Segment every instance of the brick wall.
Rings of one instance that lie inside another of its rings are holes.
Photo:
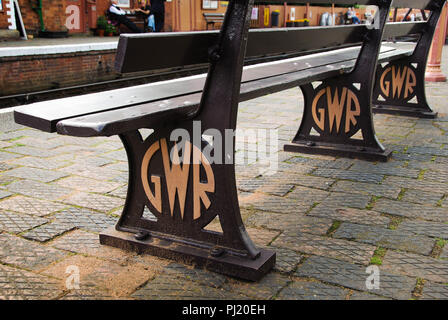
[[[7,29],[8,27],[7,17],[6,12],[6,1],[2,1],[2,6],[0,6],[0,29]]]
[[[66,5],[65,0],[42,0],[43,9],[43,18],[46,29],[52,31],[60,31],[65,30],[65,25],[64,27],[66,16],[65,11]],[[37,5],[37,0],[18,0],[19,3],[24,24],[27,31],[32,34],[37,33],[40,28],[39,18],[37,13],[32,8]],[[0,29],[7,29],[8,25],[6,11],[6,3],[10,0],[3,0],[3,11],[0,12]]]
[[[72,4],[76,4],[79,2],[67,0],[42,0],[43,10],[43,18],[46,29],[50,31],[60,31],[65,30],[65,22],[67,16],[65,12],[67,5]],[[33,8],[37,6],[38,0],[18,0],[19,2],[24,23],[26,29],[29,34],[37,34],[40,28],[39,16]],[[110,0],[96,0],[96,11],[98,16],[104,15],[110,4]],[[10,0],[3,0],[3,11],[0,11],[0,29],[7,29],[8,25],[6,13],[6,2]],[[167,16],[165,20],[169,30],[170,29],[171,13],[169,5],[166,5],[167,9]],[[130,0],[131,8],[136,8],[140,6],[141,0]],[[80,10],[85,12],[85,7]]]
[[[105,51],[94,51],[85,53],[49,55],[45,56],[40,55],[36,56],[22,57],[6,57],[0,58],[0,92],[0,96],[16,94],[21,93],[82,84],[113,79],[118,76],[113,69],[115,58],[115,50],[109,50]]]

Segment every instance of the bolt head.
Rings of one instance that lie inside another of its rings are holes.
[[[210,255],[213,257],[218,257],[222,256],[225,252],[225,250],[223,248],[215,247],[211,250]]]
[[[150,237],[150,233],[146,231],[143,231],[136,233],[134,236],[135,239],[141,241],[148,239]]]

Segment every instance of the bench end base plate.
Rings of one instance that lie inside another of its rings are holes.
[[[437,118],[438,114],[437,112],[430,111],[419,108],[413,108],[396,106],[376,105],[372,107],[372,112],[376,114],[388,114],[402,116],[414,117],[426,119],[433,119]]]
[[[335,156],[339,156],[370,161],[374,161],[387,162],[390,158],[392,154],[392,150],[386,150],[382,152],[368,148],[355,147],[351,146],[341,145],[336,146],[334,145],[331,146],[322,144],[316,142],[313,146],[308,145],[305,143],[293,143],[284,144],[284,151],[289,152],[312,154]]]
[[[136,240],[133,233],[117,231],[114,226],[101,232],[99,238],[101,244],[119,248],[126,250],[131,250],[139,253],[147,253],[156,256],[175,260],[187,264],[193,264],[199,267],[205,267],[205,269],[230,276],[251,281],[258,281],[274,267],[276,259],[276,253],[270,250],[260,249],[260,253],[259,257],[253,260],[249,258],[231,255],[225,253],[219,257],[214,257],[210,255],[210,250],[176,242],[153,237],[143,240]]]

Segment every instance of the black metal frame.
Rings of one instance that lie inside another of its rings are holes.
[[[446,0],[433,0],[428,8],[432,12],[425,27],[419,34],[419,39],[415,48],[414,52],[411,56],[394,61],[378,67],[374,92],[372,112],[376,113],[382,113],[425,118],[436,118],[437,114],[432,110],[428,104],[425,92],[425,74],[427,62],[433,38],[445,1]]]
[[[285,151],[342,156],[377,161],[387,161],[392,151],[387,151],[378,140],[375,134],[371,110],[372,93],[374,85],[375,73],[385,25],[390,11],[391,0],[377,2],[378,10],[377,16],[379,28],[367,29],[361,51],[354,69],[350,72],[334,78],[323,80],[319,86],[315,87],[311,84],[300,86],[304,96],[304,114],[299,130],[292,142],[284,146]],[[353,137],[359,131],[363,135],[357,139]]]

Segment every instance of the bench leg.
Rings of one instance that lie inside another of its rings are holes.
[[[139,132],[135,131],[121,135],[129,160],[129,179],[128,194],[122,215],[116,227],[101,234],[100,243],[130,249],[205,267],[210,270],[253,281],[258,280],[274,267],[276,255],[274,251],[256,248],[246,231],[241,218],[236,187],[234,160],[235,147],[228,148],[227,143],[218,143],[218,138],[227,140],[227,132],[235,130],[240,85],[245,48],[253,0],[230,1],[219,44],[210,52],[212,61],[202,97],[200,110],[188,120],[162,124],[144,141]],[[202,135],[213,135],[213,145],[207,142]],[[145,207],[154,215],[151,220],[143,214]],[[230,141],[234,142],[233,135]]]
[[[299,130],[292,142],[284,146],[284,151],[339,156],[362,159],[372,161],[387,161],[391,155],[391,151],[386,150],[376,138],[371,110],[372,92],[379,51],[382,39],[384,27],[390,8],[390,1],[385,1],[379,10],[376,19],[379,19],[381,28],[371,30],[363,45],[355,67],[352,72],[333,78],[324,80],[318,85],[309,84],[301,86],[304,97],[304,114]]]
[[[425,92],[425,74],[427,61],[429,54],[432,41],[443,6],[440,2],[434,1],[431,15],[428,21],[426,30],[421,36],[412,55],[408,57],[379,66],[376,75],[376,80],[373,99],[373,106],[372,111],[375,113],[381,113],[422,118],[436,118],[437,114],[432,110],[428,104]]]
[[[234,168],[234,164],[212,164],[202,150],[206,150],[208,143],[202,140],[200,148],[187,140],[175,142],[170,141],[171,134],[175,128],[157,130],[144,141],[137,130],[121,135],[129,159],[129,179],[127,199],[120,219],[116,227],[107,230],[100,234],[100,243],[121,248],[155,255],[205,267],[210,270],[253,281],[258,280],[273,267],[275,260],[275,252],[256,248],[245,230],[240,214],[238,202]],[[185,132],[193,133],[190,123],[180,127]],[[153,214],[151,218],[143,214],[145,208]]]
[[[303,118],[298,132],[292,142],[284,146],[284,151],[293,152],[338,156],[374,161],[386,162],[391,157],[391,151],[386,151],[376,137],[374,130],[370,108],[370,104],[365,97],[363,90],[359,90],[350,83],[344,84],[339,80],[324,82],[315,88],[310,84],[301,86],[305,102]]]

